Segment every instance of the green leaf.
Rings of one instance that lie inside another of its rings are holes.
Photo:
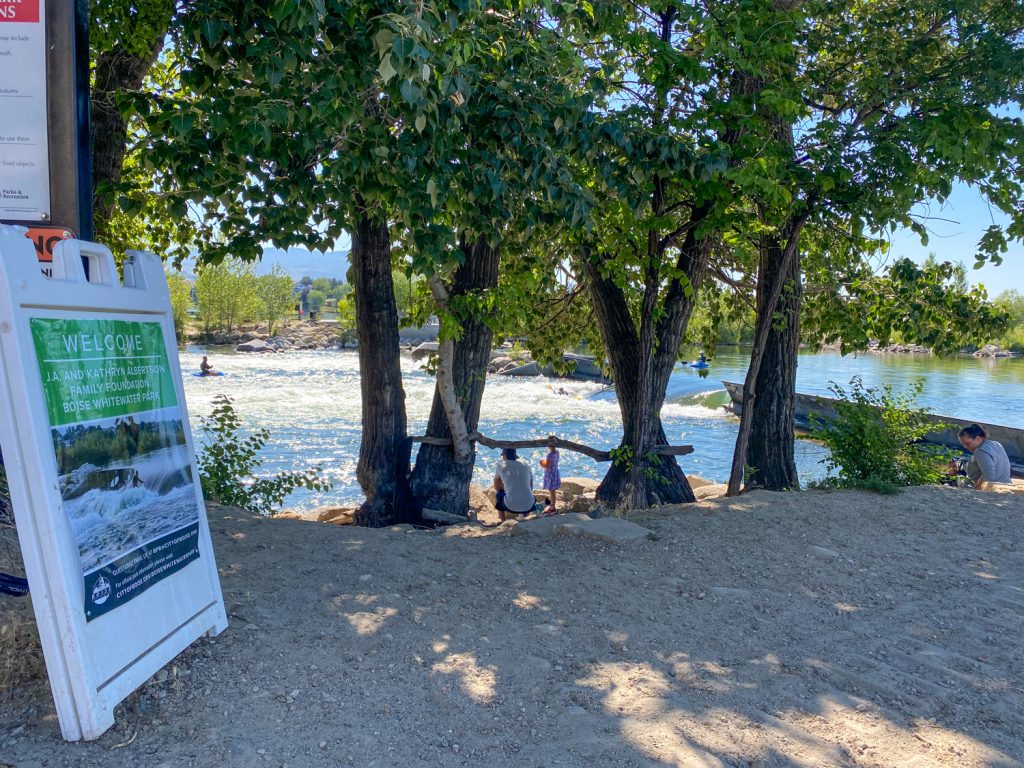
[[[386,84],[388,82],[397,75],[397,71],[392,64],[391,58],[391,54],[387,52],[381,61],[378,71]]]

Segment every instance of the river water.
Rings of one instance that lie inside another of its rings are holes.
[[[180,354],[187,401],[194,432],[200,445],[199,417],[209,413],[216,394],[229,394],[244,425],[266,428],[272,437],[262,453],[261,475],[319,465],[334,487],[329,493],[296,492],[286,506],[307,509],[324,504],[351,503],[362,497],[355,476],[361,427],[358,363],[355,351],[322,351],[259,355],[190,347]],[[827,395],[830,380],[845,385],[858,374],[869,387],[889,383],[898,389],[921,377],[926,383],[920,402],[935,412],[968,422],[975,419],[1024,429],[1024,359],[937,358],[926,355],[867,354],[843,357],[835,352],[799,355],[797,391]],[[618,407],[613,394],[595,384],[563,380],[490,376],[487,382],[481,413],[481,432],[500,439],[540,437],[553,433],[598,447],[615,447],[621,434]],[[720,380],[742,381],[749,357],[739,351],[724,351],[715,356],[707,376],[680,364],[672,375],[662,416],[668,438],[674,444],[693,444],[696,452],[679,460],[685,471],[720,483],[727,480],[738,420],[720,408],[727,400]],[[433,394],[434,379],[406,356],[403,366],[410,434],[423,434]],[[797,441],[797,464],[803,480],[821,478],[826,450],[813,442]],[[600,478],[606,466],[569,451],[561,451],[561,475]],[[482,449],[477,456],[476,481],[488,485],[498,452]],[[198,378],[186,374],[198,370],[202,354],[207,352],[224,377]],[[520,452],[534,467],[537,480],[543,449]]]

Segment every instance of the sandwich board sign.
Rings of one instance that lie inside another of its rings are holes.
[[[154,254],[128,251],[121,283],[110,251],[101,245],[65,239],[54,246],[51,277],[40,272],[36,251],[22,227],[0,226],[0,439],[28,581],[62,734],[66,740],[96,739],[113,724],[113,707],[200,636],[220,634],[227,623],[201,492],[178,362],[169,295],[161,261]],[[85,276],[83,258],[89,261],[89,280]]]

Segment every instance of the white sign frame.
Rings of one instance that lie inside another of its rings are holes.
[[[0,440],[33,604],[62,735],[68,741],[96,739],[114,724],[114,707],[199,637],[214,636],[226,629],[227,621],[195,460],[195,449],[188,421],[166,278],[160,260],[151,253],[128,251],[122,286],[111,252],[102,245],[75,240],[62,241],[54,250],[53,277],[42,275],[33,245],[20,227],[0,226]],[[41,376],[29,326],[31,317],[66,317],[159,323],[185,429],[199,517],[198,558],[149,587],[119,607],[91,621],[86,621],[82,564],[76,540],[64,511]],[[83,257],[89,261],[89,280],[85,276]]]

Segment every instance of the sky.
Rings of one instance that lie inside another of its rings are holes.
[[[988,205],[977,191],[965,185],[957,185],[944,205],[936,203],[921,208],[916,212],[928,216],[929,243],[923,246],[918,236],[908,230],[897,231],[891,238],[890,258],[909,257],[921,263],[932,252],[939,261],[963,262],[967,268],[967,278],[972,285],[983,284],[991,299],[1006,290],[1015,289],[1024,293],[1024,243],[1011,243],[1001,265],[987,264],[979,270],[973,269],[976,244],[989,225],[1008,223],[1008,218]]]
[[[1007,225],[1008,217],[988,205],[977,190],[963,184],[954,185],[952,193],[943,205],[936,202],[917,208],[916,214],[923,218],[929,233],[929,243],[923,246],[917,234],[902,228],[891,235],[891,248],[887,261],[908,257],[921,263],[932,253],[941,261],[962,262],[967,268],[967,279],[973,285],[984,285],[990,298],[994,298],[1004,291],[1014,289],[1024,294],[1024,243],[1011,243],[1001,265],[987,264],[977,271],[973,268],[976,245],[988,226],[994,223]],[[352,244],[347,236],[335,242],[333,258],[339,261],[326,269],[342,277],[347,266],[347,259],[338,259],[338,254],[347,254]],[[296,270],[286,257],[272,262],[282,264],[292,272]],[[304,264],[302,268],[312,268]]]

